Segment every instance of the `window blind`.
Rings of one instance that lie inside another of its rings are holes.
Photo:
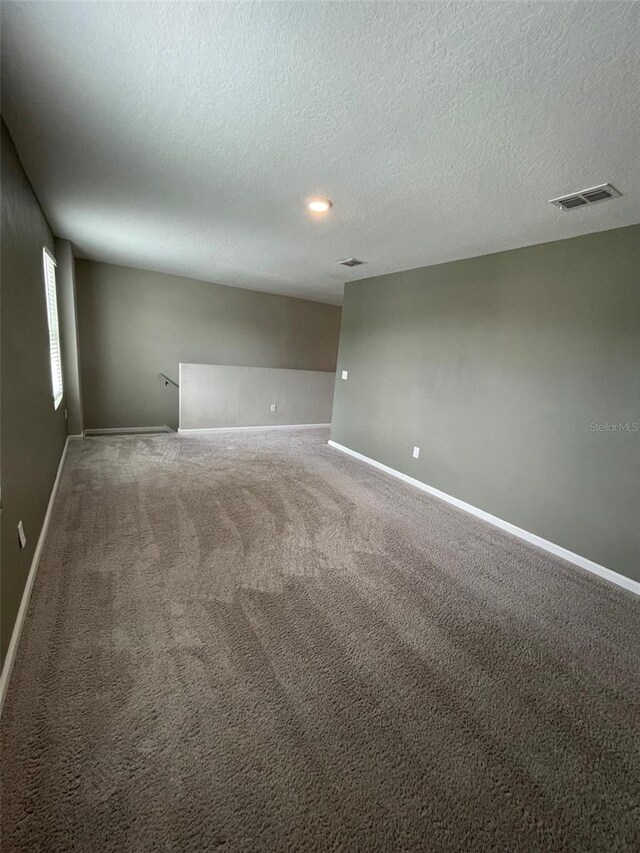
[[[63,399],[63,386],[61,353],[57,301],[56,272],[56,261],[47,249],[43,247],[44,278],[49,336],[49,342],[50,362],[54,408],[57,409]]]

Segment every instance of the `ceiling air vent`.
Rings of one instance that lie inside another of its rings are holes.
[[[610,184],[605,184],[583,190],[579,192],[553,199],[548,202],[564,210],[570,210],[586,206],[604,200],[620,197],[622,194]]]
[[[353,267],[365,264],[367,262],[354,258],[349,258],[338,262],[338,264],[349,267]]]

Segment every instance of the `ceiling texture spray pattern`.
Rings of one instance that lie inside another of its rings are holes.
[[[345,281],[623,226],[640,220],[640,3],[385,3],[369,2],[230,3],[2,2],[3,114],[54,232],[73,241],[80,256],[238,286],[339,303]],[[623,192],[623,198],[568,214],[548,204],[550,198],[608,181]],[[322,220],[308,216],[303,203],[311,194],[330,198],[335,206]],[[336,262],[354,256],[368,263],[349,269]]]

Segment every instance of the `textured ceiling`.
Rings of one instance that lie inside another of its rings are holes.
[[[640,222],[640,3],[590,2],[568,3],[225,3],[3,2],[3,113],[24,164],[56,234],[71,239],[81,255],[98,260],[170,272],[232,285],[339,303],[346,281]],[[625,197],[567,214],[546,203],[548,199],[607,180],[624,192]],[[305,216],[303,199],[312,193],[331,197],[336,205],[325,220]],[[335,265],[350,255],[367,260],[367,265],[351,269]]]

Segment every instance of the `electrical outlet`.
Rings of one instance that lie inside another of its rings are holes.
[[[18,537],[20,548],[23,549],[26,547],[27,542],[26,537],[23,526],[23,522],[20,520],[17,527],[18,531]]]
[[[348,370],[342,370],[341,375],[342,380],[348,380]]]
[[[277,404],[273,403],[270,407],[270,411],[273,413],[277,411]]]
[[[420,449],[420,448],[416,446],[414,446],[413,451],[413,458],[419,459]]]

